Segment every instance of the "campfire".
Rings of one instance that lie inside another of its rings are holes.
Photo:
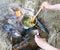
[[[12,37],[11,43],[12,43],[13,46],[13,49],[14,49],[14,47],[18,48],[18,46],[20,46],[21,41],[22,42],[25,41],[25,42],[29,42],[29,43],[26,43],[26,44],[29,44],[31,42],[35,41],[33,39],[34,39],[34,36],[37,33],[37,31],[36,32],[34,32],[35,30],[38,30],[38,33],[40,33],[37,35],[42,36],[40,34],[43,33],[45,35],[47,33],[48,34],[48,31],[44,24],[42,23],[42,21],[37,18],[36,18],[35,25],[31,27],[28,27],[28,28],[24,27],[23,23],[22,23],[22,19],[25,17],[25,14],[23,14],[22,10],[19,9],[19,8],[11,8],[12,11],[13,11],[13,14],[11,12],[7,14],[7,15],[5,16],[5,19],[4,19],[4,25],[2,26],[3,27],[3,31],[5,31],[10,39]],[[47,36],[45,36],[47,39],[48,35]],[[39,47],[36,47],[39,48]],[[34,30],[34,31],[33,31]],[[44,37],[44,36],[43,36]],[[19,44],[19,45],[18,45]],[[35,45],[35,44],[34,44]],[[17,46],[16,45],[17,45]],[[37,46],[37,45],[36,45]],[[22,47],[23,48],[23,47]],[[33,47],[32,48],[33,48]]]

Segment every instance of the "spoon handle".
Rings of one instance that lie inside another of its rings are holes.
[[[34,17],[31,18],[31,22],[33,23],[39,13],[41,12],[42,8],[40,8]]]
[[[41,12],[42,8],[40,8],[34,17],[36,18],[39,13]]]

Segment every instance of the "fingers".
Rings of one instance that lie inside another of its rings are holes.
[[[35,39],[41,38],[39,36],[39,35],[35,35]]]
[[[42,48],[43,48],[44,45],[43,44],[45,43],[43,39],[36,35],[35,36],[35,41],[38,46]]]
[[[41,42],[39,41],[40,39],[39,40],[40,37],[36,35],[35,36],[35,41],[37,45]]]
[[[42,9],[48,9],[49,7],[49,3],[47,2],[43,2],[41,5]]]
[[[37,35],[35,35],[35,42],[38,43],[43,39],[41,38]]]
[[[46,39],[42,38],[39,37],[41,36],[35,35],[35,42],[38,44],[42,42],[46,42]]]

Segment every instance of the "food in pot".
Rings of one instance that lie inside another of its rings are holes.
[[[31,23],[30,20],[32,19],[28,18],[25,18],[23,22],[24,25],[28,27],[32,27],[36,24],[35,23]]]

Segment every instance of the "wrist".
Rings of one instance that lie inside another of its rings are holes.
[[[50,5],[46,8],[52,10],[53,10],[54,6],[53,8],[53,5]]]
[[[47,5],[46,8],[46,9],[50,9],[52,6],[51,5]]]

